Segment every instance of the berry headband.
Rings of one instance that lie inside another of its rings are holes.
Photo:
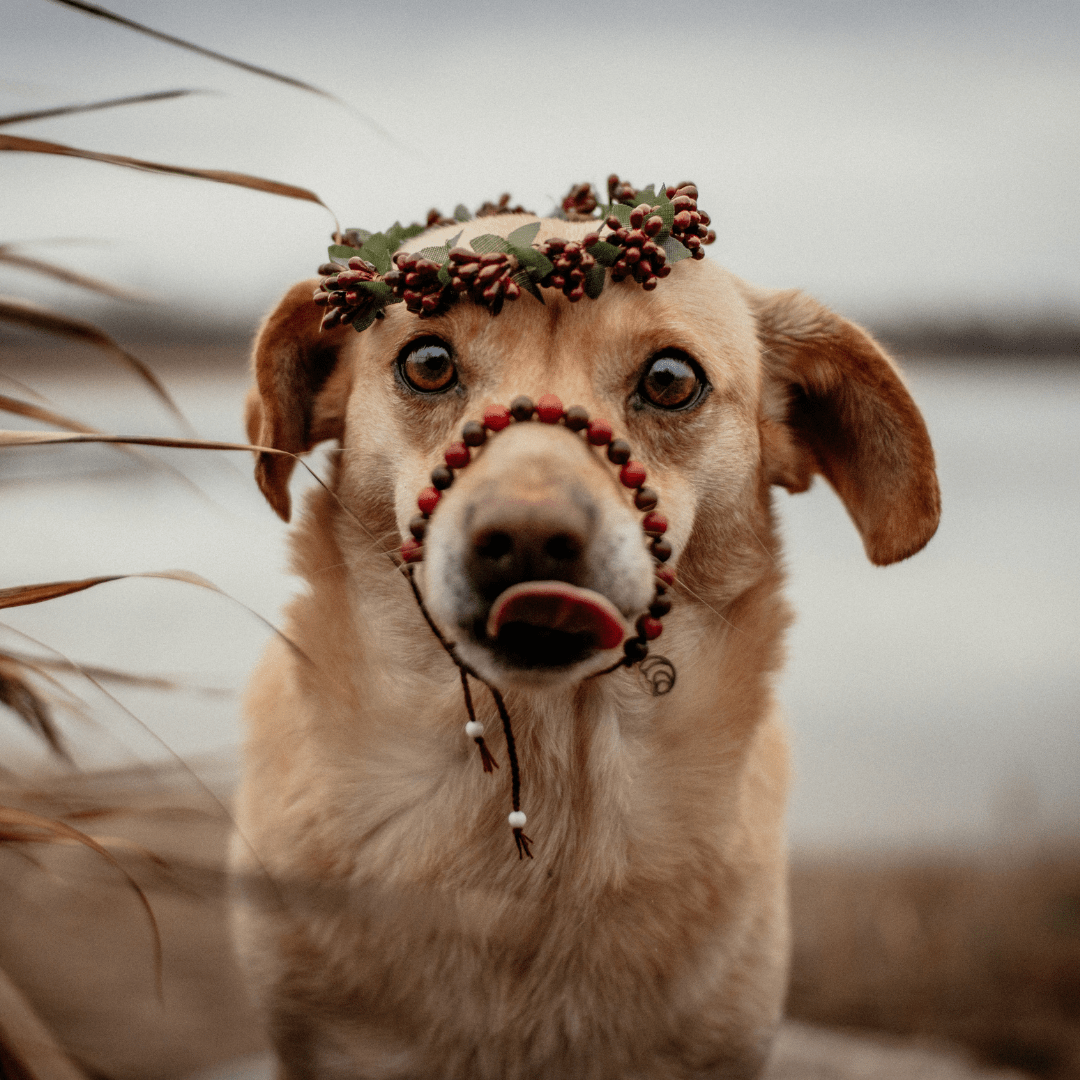
[[[608,204],[601,207],[590,184],[576,185],[564,199],[557,217],[575,221],[600,220],[604,224],[578,241],[553,238],[534,244],[541,223],[533,222],[511,232],[506,238],[491,233],[475,237],[468,247],[456,247],[460,234],[443,244],[411,253],[396,252],[403,242],[431,228],[471,220],[472,216],[464,206],[457,207],[453,218],[445,219],[436,209],[429,213],[426,225],[394,226],[382,233],[348,229],[341,243],[329,247],[330,262],[319,267],[322,280],[312,299],[327,310],[321,322],[322,330],[349,323],[360,332],[384,315],[386,306],[400,302],[420,317],[441,315],[459,298],[482,304],[497,316],[506,300],[517,300],[525,290],[543,303],[541,289],[557,288],[572,302],[601,295],[609,269],[615,282],[631,278],[651,291],[678,260],[704,258],[703,246],[716,240],[709,215],[697,207],[698,190],[694,184],[636,190],[613,174],[608,180]],[[510,208],[507,194],[497,204],[487,203],[478,210],[477,217],[526,212],[520,207]]]

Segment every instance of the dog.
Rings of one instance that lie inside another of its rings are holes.
[[[322,330],[310,280],[291,288],[257,334],[247,420],[259,487],[285,521],[295,457],[330,439],[329,480],[310,495],[292,539],[294,568],[306,584],[253,676],[246,700],[246,749],[233,854],[236,940],[249,981],[286,1079],[363,1077],[373,1080],[710,1080],[759,1076],[782,1013],[789,953],[784,826],[789,751],[774,689],[789,620],[771,491],[804,492],[821,473],[843,501],[873,563],[887,565],[920,551],[936,530],[941,505],[928,431],[894,364],[867,332],[799,292],[752,288],[711,260],[683,260],[655,290],[624,279],[580,304],[549,288],[542,303],[524,294],[495,317],[480,304],[459,303],[425,318],[397,304],[360,335],[345,325]],[[423,525],[423,561],[411,563],[416,597],[392,555],[408,536],[416,498],[465,423],[522,395],[579,406],[630,443],[664,512],[675,580],[659,640],[676,684],[661,696],[605,637],[614,623],[630,634],[656,599],[653,559],[632,492],[600,449],[562,423],[516,422],[475,448]],[[406,251],[539,223],[538,238],[584,239],[593,225],[512,213],[433,229],[406,242]],[[506,816],[515,784],[499,735],[498,704],[482,683],[497,689],[514,724],[527,850],[516,852]],[[481,769],[460,684],[469,681],[496,770]]]

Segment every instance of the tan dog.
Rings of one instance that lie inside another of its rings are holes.
[[[295,567],[309,587],[291,606],[286,631],[309,660],[273,643],[251,684],[245,776],[234,865],[249,889],[237,916],[242,953],[287,1077],[687,1080],[757,1076],[782,1012],[788,952],[783,821],[788,766],[785,733],[771,692],[788,620],[770,488],[804,491],[820,471],[842,497],[874,563],[886,564],[916,553],[935,532],[940,504],[927,429],[892,364],[866,333],[798,293],[752,289],[708,260],[680,262],[653,293],[627,280],[573,306],[554,290],[508,304],[498,317],[469,302],[424,320],[398,306],[360,335],[347,328],[321,333],[310,281],[291,289],[258,336],[249,420],[251,441],[300,454],[325,438],[340,440],[330,494],[316,490],[294,536]],[[652,599],[653,567],[630,496],[603,455],[564,428],[524,423],[490,438],[433,513],[417,580],[432,615],[466,660],[504,693],[515,727],[534,859],[519,861],[507,823],[510,776],[490,695],[474,682],[478,710],[501,768],[487,775],[469,738],[458,672],[425,624],[406,581],[385,556],[404,539],[417,496],[448,445],[488,405],[547,392],[609,419],[645,465],[668,520],[679,584],[657,648],[675,664],[678,683],[668,696],[651,697],[633,669],[587,678],[620,657],[538,630],[511,644],[483,633],[493,594],[515,582],[554,578],[602,594],[631,625]],[[262,455],[256,476],[271,505],[287,520],[292,459]],[[467,224],[462,242],[484,231],[505,234],[532,218],[510,215]],[[539,236],[582,237],[589,225],[544,220]],[[415,250],[458,231],[445,227],[406,245]],[[275,889],[253,887],[267,871]]]

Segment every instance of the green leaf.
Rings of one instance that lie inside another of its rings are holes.
[[[621,255],[622,249],[618,246],[602,240],[587,249],[588,253],[593,256],[602,267],[609,267],[613,265]]]
[[[613,214],[620,222],[625,227],[629,227],[632,208],[630,206],[620,203],[615,203],[606,208],[605,219]]]
[[[461,231],[442,245],[428,247],[421,249],[418,254],[422,257],[427,259],[440,265],[444,265],[448,260],[450,250],[456,246],[462,234]]]
[[[510,251],[518,260],[521,265],[525,268],[537,279],[541,279],[554,270],[554,264],[542,253],[531,247],[520,247],[511,245]]]
[[[348,259],[354,257],[363,257],[362,249],[352,247],[344,245],[331,245],[328,249],[328,253],[331,260],[347,262]]]
[[[458,204],[453,211],[453,217],[459,222],[467,222],[472,219],[472,215],[468,208],[463,204]]]
[[[418,223],[414,223],[408,226],[402,226],[399,222],[395,222],[385,233],[390,252],[396,251],[406,239],[409,239],[425,231],[426,227]]]
[[[665,251],[668,264],[673,264],[691,257],[692,253],[679,241],[669,236],[663,240],[658,242],[660,247]]]
[[[393,291],[389,285],[382,281],[367,281],[358,283],[350,287],[360,291],[365,292],[382,302],[389,302],[394,296]]]
[[[606,268],[598,263],[586,271],[583,284],[586,296],[593,300],[600,296],[606,282]]]
[[[374,306],[369,309],[366,309],[357,315],[352,322],[352,326],[357,332],[361,332],[371,326],[378,316],[380,310],[380,306]]]
[[[483,254],[493,252],[509,252],[509,243],[503,238],[494,234],[483,234],[471,240],[471,246],[474,251]]]
[[[380,274],[386,274],[391,269],[391,247],[387,237],[381,233],[375,233],[367,240],[361,250],[361,257],[376,267]]]
[[[636,205],[641,203],[646,202],[650,205],[655,205],[656,201],[656,196],[655,185],[649,185],[649,186],[636,192]]]
[[[523,247],[528,248],[535,240],[540,228],[540,222],[534,222],[523,226],[511,232],[507,238],[507,242],[513,247]]]
[[[521,270],[513,275],[513,280],[522,288],[527,291],[543,304],[545,302],[542,294],[533,277],[528,270]]]
[[[451,276],[449,271],[445,265],[439,270],[437,277],[440,283],[445,286],[449,286],[451,282]]]

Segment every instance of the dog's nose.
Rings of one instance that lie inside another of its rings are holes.
[[[469,523],[465,570],[473,586],[486,600],[492,601],[509,586],[532,580],[557,580],[576,585],[584,584],[588,544],[595,510],[583,492],[576,497],[540,494],[532,498],[490,498],[477,505]]]

